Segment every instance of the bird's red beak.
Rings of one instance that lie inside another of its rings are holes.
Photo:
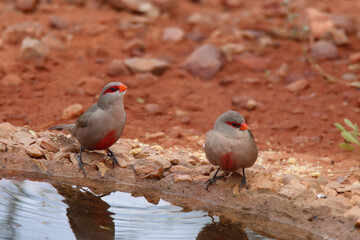
[[[128,87],[126,85],[122,84],[120,84],[119,87],[119,91],[122,92],[126,90],[127,90]]]
[[[249,129],[246,123],[242,123],[240,126],[240,130],[248,130]]]

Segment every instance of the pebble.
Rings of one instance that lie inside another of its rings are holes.
[[[142,148],[135,148],[131,150],[130,151],[129,153],[133,156],[136,156],[138,154],[142,151]]]
[[[20,53],[20,58],[22,61],[29,62],[33,62],[36,66],[41,67],[43,67],[48,56],[50,52],[50,51],[49,47],[40,41],[36,39],[29,38],[25,38],[22,43]]]
[[[157,151],[163,151],[163,148],[159,145],[153,145],[155,146],[151,146],[151,148]],[[165,137],[165,134],[164,135]]]
[[[48,35],[50,34],[46,35],[41,39],[41,42],[47,46],[51,49],[55,50],[62,51],[66,50],[67,47],[66,46],[60,39],[52,35]]]
[[[354,34],[356,31],[356,26],[353,20],[346,16],[342,15],[329,14],[330,19],[332,20],[335,27],[345,30],[347,34]]]
[[[39,38],[41,37],[43,33],[43,29],[42,25],[38,22],[22,22],[12,25],[8,26],[2,33],[1,36],[4,41],[13,44],[21,43],[26,37],[35,38]]]
[[[51,15],[49,18],[50,26],[51,28],[60,30],[67,29],[68,27],[68,23],[63,19],[62,18],[55,15]]]
[[[327,39],[332,42],[336,44],[337,45],[345,45],[349,43],[349,39],[345,32],[345,30],[341,29],[333,29],[328,33],[324,39]]]
[[[11,124],[7,122],[3,122],[5,123],[0,123],[0,138],[5,138],[3,139],[10,138],[11,134],[15,133],[17,130],[17,128]]]
[[[27,132],[23,131],[19,131],[15,133],[12,136],[13,141],[17,142],[23,145],[28,146],[35,142],[35,140],[34,136]]]
[[[309,87],[309,83],[306,79],[302,79],[288,84],[285,86],[286,89],[292,92],[299,92]]]
[[[349,57],[349,61],[352,63],[359,63],[360,61],[360,52],[358,52],[351,54]]]
[[[264,71],[268,68],[269,62],[269,60],[263,57],[260,57],[255,55],[251,53],[245,52],[235,57],[235,60],[245,67],[252,71],[258,72],[260,71]]]
[[[342,75],[342,79],[349,81],[358,81],[359,79],[357,75],[353,73],[347,73]]]
[[[339,53],[337,47],[335,46],[331,43],[327,41],[321,40],[320,40],[311,46],[311,56],[316,60],[338,59]]]
[[[145,164],[141,163],[139,164],[135,164],[134,169],[135,173],[141,177],[141,178],[152,179],[158,179],[162,178],[163,174],[164,168],[154,163],[152,164]]]
[[[157,75],[161,75],[164,71],[168,69],[171,66],[166,62],[161,60],[155,59],[150,59],[134,57],[135,58],[129,58],[124,60],[124,63],[127,68],[133,73],[146,73],[150,72]]]
[[[234,96],[231,101],[232,105],[237,107],[244,108],[248,110],[252,110],[256,109],[259,104],[253,99],[249,96]]]
[[[360,225],[360,218],[357,218],[356,222],[355,223],[355,227],[358,227],[359,229]]]
[[[142,56],[144,53],[146,49],[146,44],[144,40],[143,39],[135,38],[131,40],[123,45],[122,50],[127,53],[128,53],[132,56]]]
[[[1,142],[0,143],[0,152],[6,152],[7,150],[7,148],[5,144]]]
[[[318,195],[317,193],[317,198],[320,199],[325,199],[328,197],[324,194],[320,193]]]
[[[350,200],[350,202],[353,206],[354,205],[360,206],[360,196],[356,195],[353,195]]]
[[[149,1],[139,0],[130,0],[132,1],[126,0],[108,0],[107,3],[112,7],[119,10],[123,10],[125,9],[129,11],[134,12],[141,13],[149,17],[156,18],[160,16],[161,12],[159,8]]]
[[[287,63],[283,63],[276,71],[276,75],[283,78],[287,76],[289,74],[290,70],[290,69]]]
[[[190,72],[194,76],[202,78],[202,79],[207,80],[211,78],[223,67],[224,63],[221,54],[220,50],[215,46],[210,44],[206,44],[199,47],[192,52],[183,65],[183,68]]]
[[[107,75],[111,77],[116,77],[124,74],[127,73],[127,70],[124,65],[122,61],[118,59],[114,59],[110,64],[107,70]]]
[[[98,169],[100,172],[101,177],[104,177],[107,171],[111,169],[109,168],[108,168],[104,162],[98,162],[96,165]]]
[[[163,110],[161,108],[158,104],[149,103],[144,105],[144,108],[146,112],[152,115],[159,115],[163,114]]]
[[[293,165],[297,163],[297,160],[294,158],[289,158],[287,161],[287,163]]]
[[[23,82],[19,75],[15,73],[11,73],[4,76],[0,81],[1,84],[7,86],[11,86],[13,87],[20,86],[22,83]]]
[[[191,173],[194,171],[191,168],[183,166],[184,165],[173,165],[170,169],[170,173]]]
[[[54,141],[47,137],[40,139],[40,146],[46,150],[50,152],[54,152],[55,153],[59,151],[59,147],[57,145]]]
[[[177,27],[168,27],[163,30],[162,40],[165,42],[179,42],[183,40],[185,35],[184,31],[181,28]]]
[[[36,8],[39,1],[37,0],[16,0],[15,3],[15,8],[25,13],[29,13],[35,11]]]
[[[192,182],[193,180],[191,176],[186,174],[184,175],[176,174],[172,177],[174,177],[174,181],[175,183],[180,182]]]
[[[144,137],[148,140],[152,140],[165,137],[165,133],[163,132],[158,132],[154,133],[148,134]]]
[[[233,60],[233,55],[235,54],[239,54],[245,51],[245,45],[241,44],[229,43],[228,44],[222,45],[220,48],[221,52],[223,53],[228,62]]]
[[[43,156],[43,152],[42,152],[40,147],[37,145],[33,144],[25,148],[26,153],[31,157],[38,158]]]
[[[68,120],[73,119],[78,117],[84,112],[84,108],[82,104],[77,103],[69,106],[62,111],[62,114],[61,119],[66,120]]]
[[[330,31],[335,29],[335,26],[329,15],[314,8],[307,8],[305,11],[306,18],[309,23],[311,33],[315,38],[319,39],[325,36]]]

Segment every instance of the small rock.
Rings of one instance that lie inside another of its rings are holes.
[[[234,96],[231,101],[232,105],[237,107],[244,108],[248,110],[254,110],[258,105],[258,104],[255,100],[248,96]]]
[[[151,140],[165,137],[165,133],[163,132],[157,132],[155,133],[149,134],[144,137],[148,140]]]
[[[235,82],[233,78],[224,78],[220,80],[219,84],[223,86],[227,86],[233,84]]]
[[[194,25],[210,28],[213,28],[215,25],[215,23],[212,17],[208,15],[201,13],[196,12],[187,17],[187,21],[189,24]]]
[[[360,208],[359,206],[355,206],[353,207],[344,214],[344,217],[353,217],[360,218]]]
[[[83,83],[82,86],[83,84],[82,88],[87,95],[94,96],[100,93],[100,92],[104,85],[103,81],[101,79],[94,77],[83,77],[80,81],[80,83]]]
[[[122,50],[123,48],[123,51],[128,53],[132,56],[142,56],[144,53],[146,49],[146,44],[143,39],[135,38],[124,44]]]
[[[199,77],[205,80],[212,78],[223,66],[224,64],[221,54],[220,50],[215,46],[210,44],[206,44],[199,47],[192,52],[183,65],[184,69],[188,70],[193,76]]]
[[[104,177],[106,173],[110,168],[108,168],[104,162],[100,162],[95,165],[98,167],[98,168],[100,172],[101,177]]]
[[[166,62],[161,60],[155,59],[150,59],[134,57],[135,58],[131,58],[124,60],[125,67],[126,66],[131,72],[136,73],[146,73],[150,72],[157,75],[161,75],[164,71],[168,69],[171,66]]]
[[[276,75],[283,78],[288,75],[289,71],[290,71],[289,67],[287,63],[284,63],[277,69],[276,74]]]
[[[48,46],[36,39],[29,38],[25,38],[22,43],[21,49],[20,52],[20,58],[22,61],[29,62],[33,62],[36,66],[41,67],[44,65],[45,61],[48,56],[50,51]]]
[[[77,103],[72,105],[71,105],[64,109],[62,113],[61,119],[66,120],[68,120],[73,119],[78,117],[84,112],[84,108],[81,104]]]
[[[54,141],[47,137],[40,139],[40,146],[45,149],[49,151],[49,152],[53,152],[55,153],[59,151],[59,147],[57,145]]]
[[[181,182],[192,182],[193,180],[191,176],[186,174],[184,175],[175,174],[174,177],[174,183]]]
[[[225,57],[228,61],[232,61],[233,59],[233,55],[239,54],[245,51],[245,46],[243,44],[239,44],[229,43],[224,45],[220,47],[220,49],[222,53],[223,53]]]
[[[167,41],[174,42],[179,42],[183,40],[185,35],[183,30],[181,28],[175,27],[169,27],[165,28],[162,36],[162,40],[165,42],[169,42]]]
[[[142,148],[135,148],[131,150],[130,151],[129,153],[133,156],[136,156],[138,154],[142,151]]]
[[[51,15],[49,19],[50,23],[50,27],[56,29],[60,30],[67,29],[68,27],[68,23],[63,19],[55,15]]]
[[[293,92],[298,92],[303,90],[309,87],[309,83],[306,79],[303,79],[296,81],[292,83],[286,85],[285,88],[290,91]]]
[[[0,143],[0,152],[6,152],[7,150],[7,148],[5,144],[1,142]]]
[[[190,168],[186,167],[182,165],[173,165],[170,169],[170,173],[184,173],[189,174],[187,173],[191,173],[194,171]]]
[[[163,148],[159,145],[153,145],[155,146],[151,146],[151,148],[157,151],[163,151]]]
[[[162,178],[163,174],[164,168],[154,163],[152,164],[135,164],[134,169],[135,173],[142,178],[151,179],[158,179]]]
[[[268,68],[269,62],[267,58],[256,56],[253,54],[246,52],[242,54],[235,57],[235,60],[245,67],[252,71],[257,71],[255,72],[264,71]]]
[[[356,222],[355,223],[355,227],[360,227],[360,218],[357,218]]]
[[[51,49],[55,50],[62,51],[66,50],[66,47],[64,43],[59,39],[52,35],[45,35],[41,40],[41,42],[47,46]]]
[[[167,160],[162,157],[158,156],[151,156],[147,158],[144,160],[150,163],[154,163],[159,165],[163,168],[165,169],[169,169],[172,165],[171,165],[170,161]]]
[[[330,188],[324,186],[320,186],[321,190],[325,192],[323,193],[327,196],[331,196],[335,197],[337,194],[338,193],[334,190]]]
[[[350,200],[350,202],[353,206],[354,205],[360,206],[360,196],[356,195],[353,195]]]
[[[17,130],[17,128],[11,124],[7,122],[3,122],[5,123],[0,123],[0,138],[5,138],[3,139],[10,138],[11,134],[15,133]]]
[[[110,64],[107,70],[107,75],[111,77],[115,77],[125,74],[123,73],[127,73],[127,70],[124,65],[122,61],[117,59],[114,59]]]
[[[178,165],[180,161],[178,160],[180,159],[173,158],[175,159],[171,159],[170,162],[172,165]]]
[[[26,153],[31,157],[38,158],[43,156],[43,154],[40,147],[38,145],[32,144],[34,145],[31,145],[25,148]]]
[[[297,163],[297,160],[294,158],[289,158],[287,161],[287,163],[293,165]]]
[[[19,75],[15,73],[10,73],[12,74],[8,74],[0,80],[0,82],[2,85],[15,87],[21,85],[22,81],[22,80]]]
[[[343,75],[342,74],[342,79],[349,81],[358,81],[359,79],[357,75],[353,73],[347,73]]]
[[[161,13],[159,8],[157,7],[149,1],[139,0],[109,0],[108,3],[110,6],[116,9],[121,10],[125,9],[129,11],[140,13],[141,13],[149,17],[155,18],[159,17]]]
[[[149,104],[145,104],[144,108],[146,112],[152,115],[160,115],[164,112],[163,111],[159,105],[158,104],[154,104],[148,103]]]
[[[26,37],[35,38],[39,38],[41,37],[43,33],[43,29],[42,25],[38,22],[23,22],[9,26],[2,32],[1,36],[4,41],[9,43],[16,44],[22,42]]]
[[[211,165],[201,165],[196,167],[195,166],[194,171],[200,173],[202,175],[209,176],[210,174],[214,169],[215,168]]]
[[[35,11],[37,4],[38,4],[38,0],[16,0],[15,3],[16,10],[17,9],[21,11],[27,13]]]
[[[294,185],[287,185],[279,189],[278,193],[280,196],[284,196],[288,198],[289,199],[294,199],[298,197],[302,194],[307,190],[307,187],[301,184],[298,184]]]
[[[322,12],[316,9],[312,8],[307,8],[305,11],[306,17],[309,23],[310,28],[312,36],[313,36],[318,39],[323,37],[325,34],[334,29],[335,29],[335,26],[328,14]]]
[[[14,133],[12,137],[12,138],[14,141],[26,146],[28,146],[35,142],[34,136],[27,132],[23,131],[19,131],[15,133]]]
[[[352,63],[356,63],[360,62],[360,52],[356,52],[358,53],[354,53],[349,56],[349,61]]]
[[[344,45],[349,44],[349,39],[344,30],[342,29],[333,29],[325,35],[324,39],[326,39],[336,44],[337,45]]]
[[[329,16],[335,26],[335,27],[340,28],[345,30],[347,34],[352,34],[356,32],[356,27],[354,21],[349,18],[346,16],[341,15],[329,14]]]
[[[339,54],[337,47],[332,44],[332,43],[322,40],[319,41],[318,41],[313,45],[311,47],[311,56],[316,60],[321,60],[334,59],[338,58]]]
[[[340,183],[341,184],[345,183],[348,179],[346,179],[348,178],[343,176],[339,176],[336,178],[336,182]]]
[[[317,196],[318,199],[326,199],[327,197],[325,194],[319,193]]]

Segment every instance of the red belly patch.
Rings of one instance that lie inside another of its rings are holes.
[[[236,162],[234,160],[233,155],[230,151],[229,153],[223,154],[221,157],[221,169],[227,171],[234,171],[238,169],[237,166]]]
[[[101,140],[96,144],[95,149],[95,150],[99,150],[106,149],[113,145],[116,141],[116,131],[114,130],[112,130]]]

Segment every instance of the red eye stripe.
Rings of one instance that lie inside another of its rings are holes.
[[[241,126],[241,124],[234,121],[229,121],[225,122],[225,123],[235,128],[240,128]]]
[[[111,86],[113,87],[109,87],[103,94],[104,96],[106,93],[110,93],[115,92],[119,90],[119,86]]]

